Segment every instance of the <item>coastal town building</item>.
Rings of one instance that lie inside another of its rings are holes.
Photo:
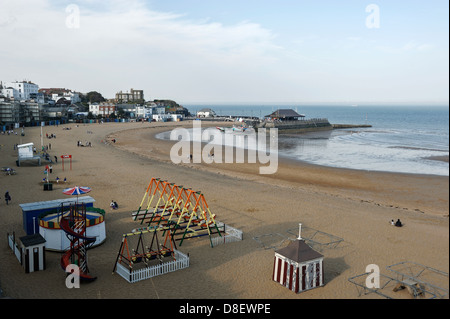
[[[23,101],[21,102],[4,98],[0,98],[0,122],[7,124],[18,123],[29,123],[42,120],[42,107],[39,103],[32,101]]]
[[[127,103],[131,102],[144,103],[144,91],[142,90],[135,90],[131,88],[130,92],[125,92],[119,91],[121,92],[116,93],[115,99],[116,103]]]
[[[299,114],[295,111],[291,109],[278,109],[278,110],[264,117],[274,120],[287,121],[294,121],[305,117],[305,115],[301,114]]]
[[[18,100],[20,99],[18,91],[11,87],[1,87],[1,83],[0,86],[0,95],[2,95],[7,98],[11,99]]]
[[[64,107],[56,106],[50,106],[42,109],[42,115],[45,120],[54,120],[68,117],[68,108]]]
[[[43,93],[37,92],[39,93],[31,93],[30,96],[30,100],[32,100],[36,102],[41,104],[45,104],[46,102],[45,95]]]
[[[9,124],[13,123],[17,123],[19,120],[19,103],[14,101],[7,98],[0,97],[0,123]]]
[[[30,98],[30,94],[37,94],[39,89],[38,85],[33,83],[30,81],[16,81],[12,82],[4,82],[1,87],[5,88],[5,92],[4,93],[2,89],[2,92],[4,96],[8,95],[8,97],[13,98],[17,100],[29,100]]]
[[[42,111],[43,108],[42,105],[36,102],[32,101],[28,101],[24,102],[21,102],[19,106],[19,119],[18,123],[30,123],[43,120]]]
[[[57,102],[61,99],[63,98],[73,104],[77,103],[81,101],[80,93],[68,89],[62,88],[41,88],[38,92],[43,94],[52,100],[56,103]]]
[[[202,118],[215,117],[216,115],[216,114],[212,109],[208,108],[204,108],[197,112],[197,117]]]
[[[153,120],[157,122],[167,122],[174,121],[174,122],[178,121],[182,121],[183,117],[181,114],[154,114],[152,117]]]
[[[109,117],[110,115],[115,114],[116,114],[116,104],[111,102],[102,102],[98,103],[90,103],[89,106],[89,112],[90,112],[95,116]]]
[[[153,114],[153,108],[144,106],[136,106],[135,108],[135,112],[136,118],[141,119],[150,119]]]

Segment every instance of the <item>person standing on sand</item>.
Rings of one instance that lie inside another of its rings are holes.
[[[5,200],[7,205],[9,204],[9,201],[11,201],[11,198],[9,194],[9,191],[6,191],[5,195],[3,196],[5,196]]]

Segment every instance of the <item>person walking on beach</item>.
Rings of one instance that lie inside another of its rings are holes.
[[[7,205],[9,204],[9,201],[11,201],[11,198],[9,194],[9,191],[6,191],[5,195],[3,196],[5,196],[5,200]]]

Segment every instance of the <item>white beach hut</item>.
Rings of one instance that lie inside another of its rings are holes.
[[[324,285],[323,266],[323,255],[312,249],[301,237],[301,223],[299,229],[299,236],[296,240],[291,242],[287,247],[277,250],[275,253],[273,273],[273,280],[277,282],[296,293],[299,293],[314,288],[319,287]]]
[[[41,165],[41,160],[40,156],[36,155],[34,155],[34,144],[32,143],[27,143],[25,144],[17,145],[18,154],[18,158],[16,162],[17,166],[20,166],[21,161],[30,160],[38,160],[38,164]]]

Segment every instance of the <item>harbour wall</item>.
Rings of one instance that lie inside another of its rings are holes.
[[[291,121],[275,122],[263,122],[256,125],[255,126],[256,131],[261,128],[265,128],[268,129],[273,128],[277,128],[279,134],[288,133],[298,133],[315,131],[319,131],[332,130],[333,128],[332,124],[329,123],[328,119],[310,119],[306,120]]]

